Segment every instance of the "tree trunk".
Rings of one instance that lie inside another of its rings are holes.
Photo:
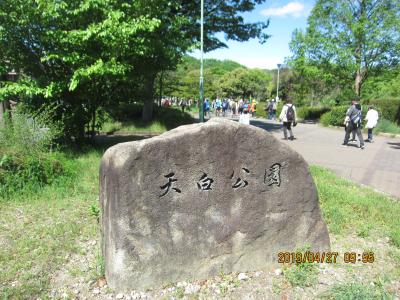
[[[94,108],[93,107],[92,116],[91,133],[91,138],[93,139],[95,137],[96,133],[96,109]]]
[[[162,100],[163,86],[163,73],[165,72],[161,71],[159,85],[159,101],[158,106],[161,107]]]
[[[360,69],[358,69],[356,73],[355,82],[355,92],[358,97],[362,96],[361,95],[362,79],[362,73]]]
[[[142,119],[144,122],[148,122],[152,120],[153,114],[154,91],[154,86],[156,74],[150,74],[145,77],[144,82],[144,104],[142,114]]]

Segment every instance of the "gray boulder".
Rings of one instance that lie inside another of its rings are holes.
[[[147,289],[182,280],[203,279],[224,272],[245,272],[278,265],[278,252],[294,250],[305,245],[310,245],[313,251],[329,250],[330,244],[326,225],[322,219],[315,185],[303,158],[264,130],[255,127],[221,119],[212,119],[206,123],[182,126],[159,136],[144,140],[119,144],[108,149],[102,159],[100,173],[100,198],[103,254],[105,258],[106,278],[109,286],[118,290]]]

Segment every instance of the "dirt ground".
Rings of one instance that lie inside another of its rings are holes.
[[[400,249],[390,244],[388,238],[380,239],[373,235],[366,238],[355,236],[337,236],[331,235],[331,250],[339,253],[339,258],[336,264],[318,264],[318,275],[312,286],[306,287],[292,286],[288,281],[283,271],[290,266],[283,264],[281,268],[267,270],[262,268],[258,271],[238,274],[225,274],[200,281],[186,282],[180,282],[148,291],[141,291],[133,290],[127,293],[119,293],[112,290],[107,286],[106,278],[98,276],[99,272],[99,244],[96,240],[88,241],[79,241],[81,248],[79,255],[70,256],[67,264],[61,269],[55,272],[51,282],[52,289],[49,296],[52,299],[187,299],[306,299],[335,298],[330,292],[332,287],[340,284],[357,283],[374,290],[380,291],[384,290],[390,299],[400,299]],[[365,251],[373,251],[375,259],[374,263],[343,263],[343,253],[351,251],[361,253]]]

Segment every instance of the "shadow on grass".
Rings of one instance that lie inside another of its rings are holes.
[[[179,126],[194,123],[195,121],[190,114],[186,112],[182,112],[179,108],[175,107],[163,107],[153,106],[153,120],[149,122],[144,122],[142,119],[142,114],[143,104],[135,104],[122,104],[109,110],[109,113],[113,120],[125,123],[134,125],[136,128],[145,130],[147,128],[155,122],[159,123],[168,130],[170,130]]]
[[[182,125],[191,124],[196,122],[189,113],[184,113],[178,108],[154,107],[153,114],[153,120],[149,122],[142,122],[142,104],[119,104],[119,106],[111,109],[108,112],[112,119],[111,122],[120,122],[124,124],[130,124],[135,127],[135,131],[129,132],[112,134],[116,131],[111,131],[106,134],[100,134],[80,145],[70,145],[61,150],[72,158],[75,158],[93,151],[102,154],[110,147],[119,143],[142,140],[159,134],[162,132],[152,132],[147,129],[155,123],[159,123],[165,130],[170,130]]]

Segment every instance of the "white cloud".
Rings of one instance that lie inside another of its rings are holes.
[[[281,17],[285,16],[290,15],[294,17],[299,17],[307,14],[307,11],[305,5],[300,2],[296,1],[292,2],[290,2],[287,4],[283,6],[279,7],[272,7],[265,9],[261,11],[261,14],[265,16],[277,16]]]

